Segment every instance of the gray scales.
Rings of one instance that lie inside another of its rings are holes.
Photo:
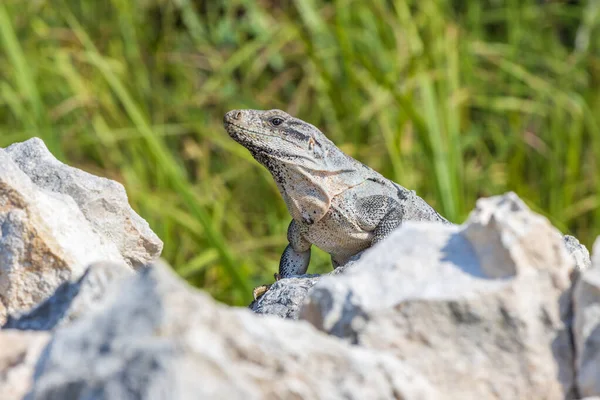
[[[310,260],[311,246],[315,245],[330,254],[334,268],[345,264],[355,255],[379,242],[405,221],[427,221],[450,223],[414,192],[387,179],[377,172],[344,153],[317,128],[280,110],[231,110],[224,117],[224,126],[230,136],[250,151],[253,157],[270,171],[292,217],[287,234],[289,243],[282,254],[276,279],[295,277],[306,273]],[[255,297],[264,293],[268,286],[255,289]]]

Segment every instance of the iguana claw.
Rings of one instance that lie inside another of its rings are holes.
[[[273,285],[262,285],[255,288],[254,287],[253,294],[254,300],[256,300],[260,297],[264,295],[270,288]],[[279,273],[274,273],[274,279],[277,281],[281,279],[281,277]]]
[[[254,288],[253,292],[253,296],[254,300],[256,300],[267,292],[271,286],[272,285],[262,285],[255,288]]]

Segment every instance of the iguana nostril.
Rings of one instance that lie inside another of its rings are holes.
[[[224,123],[230,123],[237,120],[238,121],[242,119],[242,114],[243,114],[241,110],[231,110],[225,114],[223,119]]]

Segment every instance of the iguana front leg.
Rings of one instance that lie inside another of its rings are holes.
[[[282,278],[286,278],[291,276],[304,274],[307,270],[310,261],[311,251],[311,243],[304,238],[302,225],[298,224],[296,221],[292,220],[288,228],[287,236],[289,244],[285,249],[280,259],[278,279]]]
[[[372,231],[373,235],[371,245],[375,244],[387,237],[392,231],[401,225],[404,213],[401,205],[394,199],[390,197],[381,195],[374,195],[360,199],[357,205],[360,226],[367,231]]]
[[[311,243],[304,238],[303,232],[304,228],[296,222],[292,220],[288,227],[287,237],[289,243],[286,247],[281,257],[279,265],[279,273],[275,273],[275,279],[287,278],[292,276],[304,274],[307,270],[310,261],[311,251]],[[263,285],[254,289],[253,293],[255,300],[262,295],[269,289],[271,285]]]

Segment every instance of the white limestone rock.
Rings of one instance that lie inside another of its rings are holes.
[[[50,335],[45,332],[25,332],[8,330],[4,330],[0,332],[0,398],[4,400],[20,400],[30,391],[33,380],[35,366],[40,355],[50,339]]]
[[[101,306],[106,291],[120,280],[133,274],[133,270],[126,263],[98,262],[89,266],[81,278],[74,281],[67,281],[61,284],[51,296],[28,312],[10,315],[2,329],[39,330],[54,330],[88,314]]]
[[[574,310],[575,314],[574,337],[576,348],[576,363],[578,392],[582,396],[600,396],[600,239],[597,239],[594,246],[592,267],[582,272],[574,292]]]
[[[544,218],[530,211],[515,194],[480,200],[467,222],[461,226],[415,223],[407,223],[385,240],[367,251],[355,267],[340,276],[322,278],[313,288],[299,316],[325,332],[344,338],[358,345],[388,352],[423,374],[439,390],[449,398],[472,399],[503,399],[526,398],[563,399],[574,396],[573,349],[568,325],[571,317],[570,291],[574,260],[566,250],[560,233]]]
[[[96,234],[101,235],[115,244],[128,264],[134,268],[138,268],[158,258],[162,250],[163,243],[150,228],[147,222],[138,215],[129,205],[127,195],[123,187],[120,183],[101,177],[96,176],[64,164],[57,160],[49,151],[41,139],[33,138],[25,142],[13,144],[5,149],[6,153],[33,182],[37,187],[52,192],[70,196],[75,202]]]
[[[8,155],[6,151],[0,149],[0,326],[4,321],[7,314],[25,311],[49,297],[60,284],[71,279],[76,279],[82,275],[87,265],[101,260],[126,263],[115,243],[96,233],[71,196],[46,190],[35,185],[31,180]]]
[[[39,362],[34,385],[29,398],[39,400],[60,400],[74,398],[115,399],[244,399],[438,399],[442,398],[424,378],[391,356],[375,351],[353,347],[319,332],[305,322],[286,321],[275,317],[259,317],[248,310],[231,308],[216,304],[211,298],[190,288],[173,275],[169,268],[156,265],[127,279],[107,292],[104,305],[91,314],[57,330],[45,356]]]

